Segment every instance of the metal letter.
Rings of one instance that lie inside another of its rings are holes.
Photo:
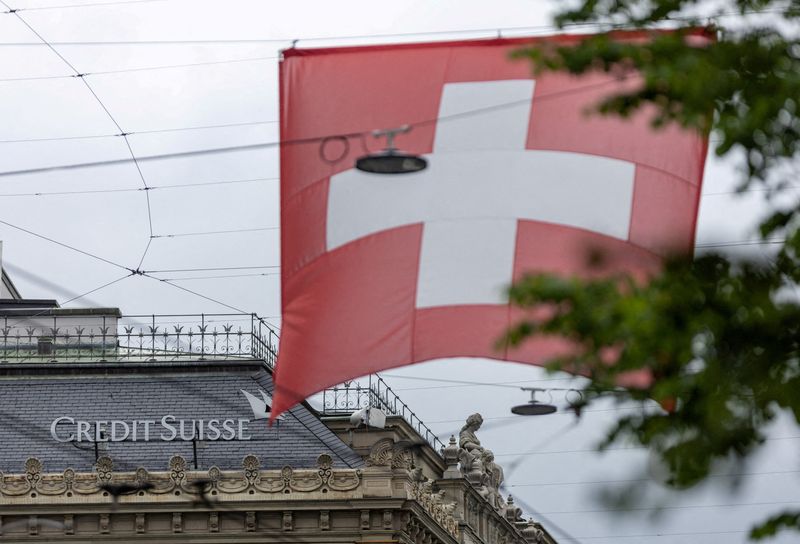
[[[68,442],[73,441],[75,437],[74,434],[70,434],[68,438],[64,439],[60,439],[57,435],[57,427],[60,421],[67,421],[72,424],[74,424],[74,418],[63,416],[65,417],[60,417],[53,421],[51,428],[51,434],[54,440],[58,442]]]

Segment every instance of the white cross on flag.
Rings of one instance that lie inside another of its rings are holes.
[[[473,356],[539,364],[568,347],[561,339],[534,339],[518,349],[497,350],[497,338],[524,314],[508,305],[506,288],[527,273],[546,272],[587,277],[625,271],[642,278],[657,270],[666,255],[692,249],[706,142],[698,135],[673,126],[655,131],[646,111],[628,120],[586,115],[600,99],[636,81],[619,81],[605,74],[576,77],[558,74],[532,76],[529,62],[508,60],[510,52],[535,40],[478,41],[286,51],[281,66],[281,140],[292,142],[281,149],[282,274],[283,323],[273,408],[273,416],[321,389],[361,375],[435,358]],[[382,145],[370,137],[331,138],[321,143],[321,136],[362,133],[409,124],[413,130],[397,138],[398,148],[425,156],[429,168],[417,173],[398,175],[367,174],[354,168],[355,158]],[[589,266],[589,255],[601,253],[604,257],[600,265]],[[563,36],[544,40],[565,43],[580,37]],[[631,32],[625,39],[641,38]]]

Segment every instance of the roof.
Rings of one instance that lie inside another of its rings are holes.
[[[122,316],[121,311],[117,308],[113,307],[103,308],[98,307],[88,308],[60,308],[56,300],[48,299],[0,299],[0,316],[9,316],[13,315],[28,316],[109,316],[118,318]]]
[[[318,456],[324,453],[331,456],[335,467],[361,467],[364,461],[324,425],[309,406],[301,404],[292,409],[278,426],[270,428],[264,419],[254,420],[254,412],[243,390],[260,399],[261,390],[271,395],[273,387],[270,371],[261,360],[226,361],[87,363],[0,364],[0,466],[0,471],[19,472],[29,456],[38,458],[49,473],[66,469],[91,470],[98,456],[111,456],[116,470],[134,470],[140,466],[150,470],[164,470],[171,455],[182,455],[193,469],[196,458],[198,468],[240,469],[243,458],[250,453],[259,456],[262,468],[314,467]],[[98,424],[108,438],[126,438],[120,441],[95,443],[92,439]],[[165,416],[177,435],[182,421],[185,440],[162,440],[173,436],[173,430],[162,425]],[[193,427],[203,430],[205,440],[192,442]],[[215,437],[215,427],[224,438],[235,436],[231,441]],[[226,421],[232,433],[224,429]],[[138,435],[133,441],[133,427]]]
[[[18,291],[11,279],[6,273],[5,270],[0,269],[1,281],[5,291],[14,299],[22,298]]]

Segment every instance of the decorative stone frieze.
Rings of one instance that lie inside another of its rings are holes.
[[[540,540],[541,526],[524,524],[512,498],[492,502],[491,488],[502,480],[502,472],[494,471],[488,450],[473,447],[469,454],[482,466],[482,487],[463,477],[432,479],[412,463],[414,455],[391,439],[380,439],[370,451],[366,469],[335,468],[330,454],[319,455],[315,468],[264,469],[257,455],[244,456],[240,470],[222,470],[215,466],[205,470],[191,470],[183,456],[172,456],[163,471],[117,471],[110,457],[99,457],[93,472],[77,473],[70,468],[61,473],[47,473],[39,460],[32,458],[25,463],[24,473],[0,474],[0,511],[8,506],[42,508],[45,516],[56,505],[61,514],[57,521],[47,517],[45,522],[58,525],[60,534],[83,538],[90,530],[95,535],[118,535],[121,526],[133,536],[162,531],[176,535],[201,531],[212,534],[283,532],[307,531],[311,527],[336,539],[337,531],[359,531],[365,534],[405,533],[410,544],[452,544],[472,542],[486,544],[552,544],[552,540]],[[14,516],[14,523],[26,523],[32,534],[40,534],[44,518]],[[465,449],[454,452],[455,437],[445,449],[449,458],[463,458]],[[309,518],[309,505],[319,508]],[[450,467],[452,459],[443,465]]]
[[[455,503],[449,503],[444,501],[445,491],[434,492],[432,482],[422,475],[421,470],[415,469],[410,472],[412,483],[409,494],[409,498],[415,499],[438,524],[446,528],[453,536],[458,536],[459,532],[458,523],[454,517]]]
[[[110,483],[112,479],[113,469],[113,462],[111,458],[107,456],[102,456],[97,459],[95,466],[95,470],[99,484],[104,485]]]
[[[25,474],[7,475],[0,473],[0,501],[4,497],[16,497],[36,493],[43,496],[58,496],[70,493],[80,496],[86,496],[106,493],[109,486],[113,484],[127,490],[123,495],[131,495],[142,491],[147,495],[159,495],[178,491],[192,495],[204,495],[212,492],[230,494],[246,493],[251,490],[265,494],[286,493],[309,493],[318,491],[347,492],[358,488],[362,479],[362,471],[355,469],[334,469],[329,455],[320,456],[317,469],[296,469],[287,466],[280,470],[260,470],[260,462],[256,456],[249,455],[243,460],[242,471],[222,471],[216,467],[204,471],[187,471],[186,459],[179,456],[172,457],[166,472],[149,472],[142,468],[132,472],[114,472],[112,460],[108,457],[99,457],[94,473],[77,474],[70,468],[59,474],[43,474],[41,461],[32,457],[25,463]]]
[[[392,438],[383,438],[375,443],[372,447],[370,453],[365,462],[369,466],[379,466],[395,468],[410,469],[413,467],[413,457],[411,453],[407,448],[396,445]]]

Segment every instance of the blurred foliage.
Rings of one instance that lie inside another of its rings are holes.
[[[758,540],[774,535],[780,530],[784,528],[793,528],[800,531],[800,513],[784,513],[771,518],[758,527],[754,528],[751,532],[751,539]]]
[[[760,236],[785,238],[776,259],[732,260],[720,254],[667,261],[663,272],[645,285],[626,276],[593,280],[545,275],[527,276],[510,288],[511,302],[525,308],[550,307],[549,317],[519,322],[503,340],[515,346],[534,335],[557,335],[570,339],[577,347],[572,355],[548,362],[548,368],[582,374],[592,379],[583,391],[582,406],[612,394],[619,402],[636,401],[647,407],[653,399],[663,407],[620,417],[599,449],[620,441],[645,445],[668,471],[666,484],[680,490],[702,483],[721,463],[733,461],[743,464],[766,441],[765,429],[784,410],[800,423],[800,272],[800,241],[798,204],[774,210],[760,225]],[[796,158],[800,147],[800,119],[796,116],[800,94],[800,44],[789,31],[800,23],[800,0],[733,0],[710,2],[695,0],[581,0],[555,18],[559,26],[599,23],[610,30],[565,46],[539,45],[515,53],[532,61],[536,72],[557,71],[578,74],[600,71],[636,82],[596,106],[598,114],[628,116],[647,105],[655,129],[671,122],[714,136],[718,156],[741,151],[747,166],[739,189],[755,186],[783,195],[793,179],[779,177],[780,166]],[[761,12],[757,22],[728,31],[717,24],[708,28],[709,43],[697,43],[708,14],[745,14]],[[764,538],[787,528],[800,529],[800,511],[780,513],[752,530],[751,538]],[[636,373],[650,377],[641,388],[620,388],[626,377]],[[621,41],[619,29],[645,29],[646,39]],[[703,17],[690,15],[708,7]]]

